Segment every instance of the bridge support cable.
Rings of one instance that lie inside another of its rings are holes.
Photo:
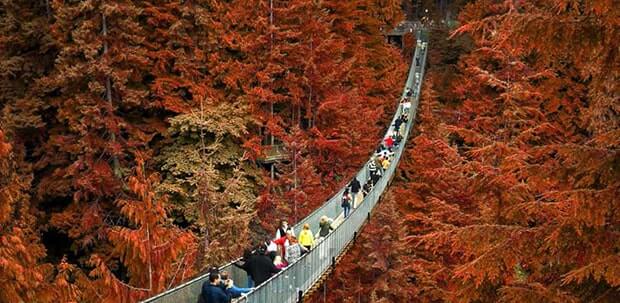
[[[395,149],[393,160],[371,191],[332,232],[298,260],[288,266],[252,291],[233,301],[239,303],[291,303],[298,302],[327,271],[334,266],[337,259],[354,239],[385,191],[394,175],[416,117],[427,54],[428,33],[423,29],[416,30],[417,41],[415,51],[401,98],[407,98],[407,92],[411,90],[409,117],[402,133],[403,139],[399,147]],[[203,283],[208,280],[208,274],[204,274],[174,288],[148,299],[143,303],[192,303],[197,301]],[[293,227],[297,235],[305,223],[311,226],[318,226],[321,217],[338,218],[342,213],[340,202],[345,188],[341,188],[335,195]],[[243,287],[247,284],[247,273],[232,264],[240,259],[221,266],[220,270],[229,272],[236,285]],[[399,105],[387,131],[386,136],[391,135],[394,129],[394,123],[404,110],[402,104]],[[368,180],[368,161],[356,175],[359,180]]]

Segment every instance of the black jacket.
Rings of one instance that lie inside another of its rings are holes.
[[[399,117],[395,120],[394,125],[396,130],[398,130],[401,125],[403,122],[402,118],[400,117]]]
[[[261,284],[272,276],[272,274],[278,273],[281,270],[275,267],[275,266],[269,257],[265,255],[254,255],[245,263],[248,273],[252,278],[256,286]]]
[[[350,182],[350,184],[349,185],[352,193],[358,193],[360,191],[361,187],[361,185],[359,181],[355,178]]]

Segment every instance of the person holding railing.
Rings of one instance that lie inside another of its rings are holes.
[[[240,262],[233,262],[233,265],[247,272],[247,287],[250,288],[254,286],[254,283],[251,275],[248,269],[247,265],[248,260],[252,257],[254,253],[252,249],[246,248],[244,251],[243,256]],[[259,250],[257,247],[255,251]]]
[[[231,298],[237,298],[241,296],[243,294],[252,291],[252,288],[241,288],[234,285],[234,281],[229,277],[229,273],[225,271],[224,271],[220,273],[221,283],[220,285],[222,289],[223,289],[229,294]]]
[[[252,277],[256,286],[261,284],[268,279],[274,274],[279,272],[281,269],[276,268],[269,256],[265,255],[264,249],[261,251],[259,251],[251,256],[248,261],[245,262],[245,266],[247,269],[248,275]]]
[[[286,262],[289,265],[295,262],[299,259],[300,259],[302,254],[306,253],[308,250],[297,241],[297,239],[293,238],[285,250]]]

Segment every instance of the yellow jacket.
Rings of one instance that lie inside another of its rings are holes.
[[[302,230],[300,233],[298,238],[299,242],[302,246],[310,246],[314,245],[314,238],[312,232],[309,230]]]
[[[384,170],[389,168],[390,162],[389,160],[385,159],[384,161],[383,159],[382,166]]]

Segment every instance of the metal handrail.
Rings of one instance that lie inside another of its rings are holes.
[[[413,92],[413,101],[409,113],[409,119],[406,125],[402,142],[396,150],[392,162],[372,190],[339,226],[319,243],[295,262],[288,266],[279,273],[273,276],[251,292],[242,296],[236,302],[251,303],[273,302],[278,303],[296,301],[300,292],[305,293],[323,274],[332,263],[335,257],[339,256],[368,217],[393,176],[399,162],[416,115],[419,102],[419,96],[426,59],[426,52],[427,34],[421,30],[417,31],[418,40],[406,83],[401,98],[405,98],[406,91],[411,88]],[[177,302],[195,302],[200,293],[202,284],[208,279],[208,274],[204,274],[142,302],[158,303]],[[335,217],[341,214],[340,199],[345,188],[341,188],[338,192],[293,227],[297,232],[306,223],[316,226],[322,216]],[[245,285],[247,279],[246,272],[232,265],[239,259],[221,266],[220,270],[228,271],[237,285]],[[402,114],[403,106],[399,105],[387,130],[386,137],[392,133],[395,120]],[[368,161],[355,176],[360,180],[367,180],[368,172]],[[420,59],[420,66],[416,66],[416,57]]]

